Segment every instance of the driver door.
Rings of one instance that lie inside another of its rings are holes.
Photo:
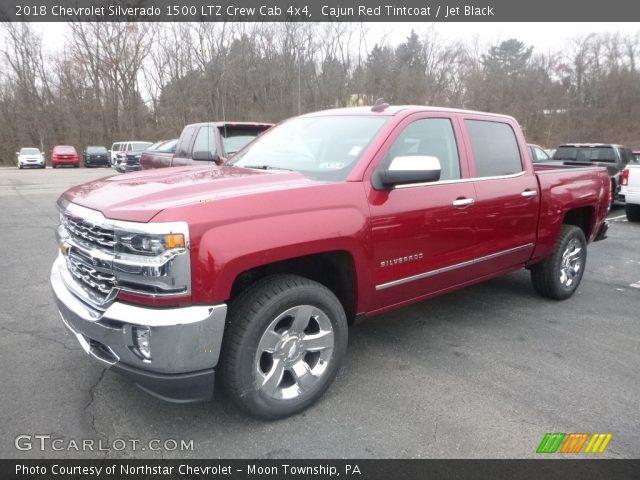
[[[457,119],[444,113],[430,113],[410,116],[396,128],[372,163],[374,170],[369,172],[373,178],[376,169],[386,169],[393,158],[401,156],[430,156],[438,158],[441,165],[441,180],[427,183],[401,185],[386,189],[367,184],[371,218],[371,232],[373,251],[372,281],[375,286],[371,311],[383,310],[402,303],[427,296],[468,281],[473,261],[475,237],[475,192],[473,182],[468,178],[469,172]]]

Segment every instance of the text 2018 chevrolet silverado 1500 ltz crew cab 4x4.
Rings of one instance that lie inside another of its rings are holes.
[[[60,198],[59,255],[52,268],[51,283],[62,319],[87,352],[104,364],[133,378],[146,391],[172,401],[191,401],[211,398],[215,373],[231,398],[248,413],[272,419],[299,412],[317,400],[332,382],[345,354],[349,323],[358,317],[381,313],[525,267],[530,269],[535,289],[548,298],[565,299],[574,293],[584,273],[587,243],[605,236],[611,182],[605,169],[596,167],[572,168],[545,166],[534,169],[522,132],[514,118],[484,113],[423,107],[390,107],[384,104],[373,108],[339,109],[299,116],[276,126],[238,153],[230,165],[165,169],[103,179],[67,190]]]

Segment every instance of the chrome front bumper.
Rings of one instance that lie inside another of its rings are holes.
[[[183,402],[209,399],[213,390],[213,374],[219,358],[227,311],[226,304],[172,308],[153,308],[130,305],[115,301],[103,311],[94,308],[78,298],[68,286],[75,281],[68,271],[64,257],[60,254],[54,263],[50,279],[56,303],[64,323],[75,336],[84,350],[104,366],[113,368],[134,379],[141,388],[165,400]],[[144,359],[137,353],[133,336],[133,327],[147,327],[149,332],[151,359]]]

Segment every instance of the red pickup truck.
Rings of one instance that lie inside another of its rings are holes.
[[[189,125],[185,127],[172,152],[162,149],[158,151],[148,151],[143,153],[140,159],[141,170],[209,163],[221,164],[227,161],[230,157],[273,125],[268,123],[242,122],[207,122]]]
[[[513,117],[483,113],[423,107],[382,107],[339,109],[305,115],[283,122],[240,151],[228,165],[177,168],[103,179],[67,190],[60,198],[59,255],[52,268],[51,283],[62,319],[90,356],[133,379],[144,390],[167,400],[182,402],[209,399],[217,372],[228,395],[245,411],[264,418],[278,418],[299,412],[317,400],[332,382],[345,354],[349,324],[358,318],[387,311],[523,268],[530,268],[534,288],[545,297],[564,300],[576,291],[583,275],[588,243],[605,237],[611,183],[605,168],[534,167],[522,132]]]

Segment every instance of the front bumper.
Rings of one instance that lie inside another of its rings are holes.
[[[107,157],[103,158],[104,159],[89,158],[85,160],[85,165],[90,166],[99,166],[108,167],[111,165]]]
[[[19,161],[19,166],[23,167],[36,167],[41,168],[46,165],[44,161]]]
[[[221,347],[227,308],[225,304],[174,308],[153,308],[130,305],[116,301],[103,311],[90,306],[75,295],[69,285],[75,281],[68,271],[64,257],[60,254],[54,263],[50,279],[56,303],[63,322],[76,337],[85,352],[107,368],[111,368],[132,379],[142,389],[161,399],[174,402],[192,402],[210,399],[213,393],[214,369],[217,365]],[[133,327],[145,327],[149,329],[151,359],[147,360],[140,355],[135,345]]]

